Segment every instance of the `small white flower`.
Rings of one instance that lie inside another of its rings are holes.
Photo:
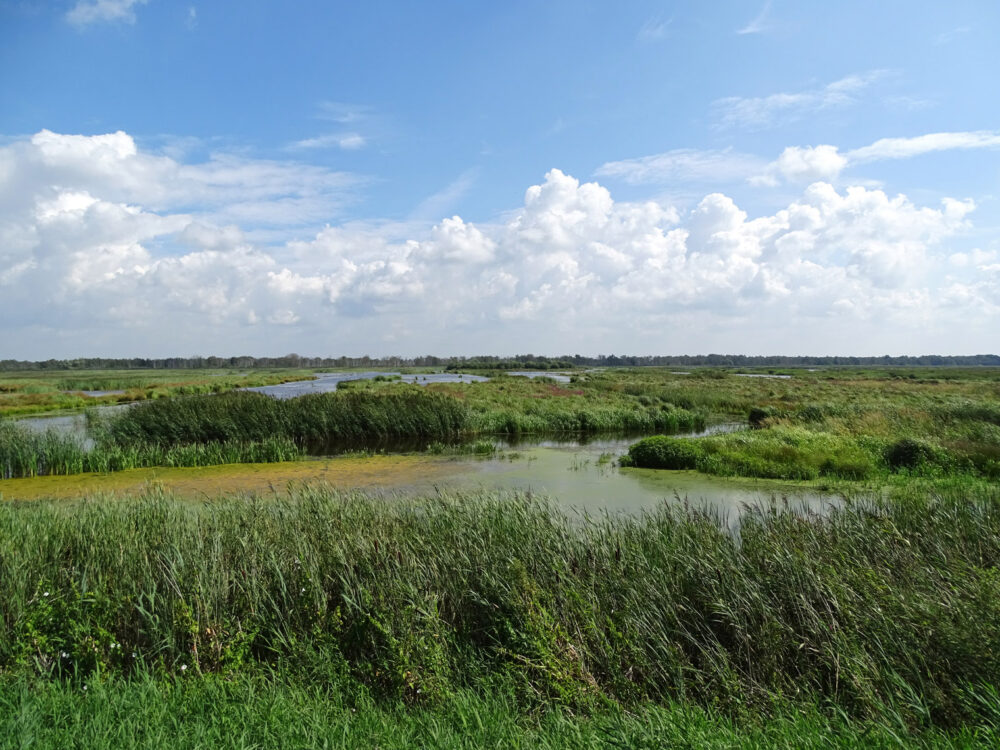
[[[84,685],[83,688],[83,689],[85,692],[88,688],[88,686]]]
[[[188,668],[186,664],[182,664],[180,667],[180,669],[182,672],[187,670],[187,668]]]
[[[69,658],[70,654],[64,651],[62,652],[61,652],[60,656],[65,659],[65,658]]]
[[[132,658],[137,658],[137,654],[134,650],[131,655],[132,655]]]
[[[47,597],[49,596],[49,592],[47,591],[46,590],[43,594],[43,597]]]

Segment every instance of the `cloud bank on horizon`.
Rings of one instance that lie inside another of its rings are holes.
[[[896,96],[881,89],[904,75],[892,67],[875,67],[793,89],[741,96],[706,96],[700,116],[711,120],[687,145],[674,133],[658,139],[666,148],[621,156],[621,142],[611,138],[571,149],[573,116],[539,128],[539,153],[520,159],[534,147],[478,143],[476,164],[444,166],[409,205],[380,213],[371,204],[396,205],[386,182],[413,181],[420,149],[406,148],[405,127],[385,115],[388,105],[347,104],[357,97],[311,100],[306,131],[270,134],[271,149],[199,133],[130,133],[124,128],[44,127],[0,140],[0,312],[6,340],[0,358],[99,355],[346,353],[695,353],[711,351],[820,354],[975,353],[1000,350],[1000,251],[994,190],[1000,170],[1000,132],[987,117],[957,129],[936,115],[922,132],[843,127],[844,114]],[[139,29],[156,3],[80,0],[61,21],[87,45],[87,34]],[[637,56],[655,54],[656,45],[668,45],[684,19],[651,14],[628,31]],[[749,42],[782,29],[782,6],[768,2],[752,20],[727,32]],[[519,201],[481,203],[493,176]],[[933,190],[912,176],[930,163],[942,176]],[[202,34],[212,18],[192,5],[186,15]],[[989,174],[963,181],[970,162]],[[941,48],[940,32],[925,42]]]

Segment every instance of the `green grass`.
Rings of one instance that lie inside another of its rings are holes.
[[[370,383],[341,392],[307,395],[281,401],[256,393],[234,393],[145,404],[108,418],[105,428],[108,439],[121,443],[137,440],[162,444],[203,442],[209,440],[258,440],[267,435],[284,435],[298,441],[367,440],[394,437],[419,437],[443,439],[465,436],[564,432],[635,431],[696,429],[705,424],[702,415],[663,404],[651,407],[610,398],[591,398],[573,393],[567,398],[560,395],[562,390],[542,384],[527,384],[498,391],[480,383],[446,390],[393,383]]]
[[[331,686],[387,704],[435,708],[470,690],[488,696],[501,688],[521,713],[543,712],[556,705],[584,715],[615,707],[681,704],[732,717],[768,714],[778,706],[845,714],[853,720],[962,730],[987,720],[989,712],[980,699],[1000,676],[1000,497],[996,486],[931,494],[913,489],[889,500],[861,500],[819,518],[781,509],[748,511],[736,537],[722,518],[668,504],[643,517],[572,520],[542,502],[514,496],[460,495],[405,501],[304,486],[286,497],[187,503],[156,493],[139,499],[0,505],[0,673],[70,681],[136,676],[235,679],[275,672],[309,689]]]
[[[269,436],[256,440],[219,440],[188,444],[161,445],[137,440],[117,442],[104,440],[87,450],[76,436],[52,431],[40,433],[22,427],[13,422],[0,418],[0,480],[47,475],[66,475],[93,472],[107,472],[155,466],[174,467],[192,467],[236,463],[264,463],[294,460],[304,457],[304,450],[287,437]]]
[[[33,371],[0,373],[0,415],[20,416],[58,411],[80,410],[97,405],[128,403],[173,397],[227,392],[236,388],[270,385],[313,378],[312,372],[305,370],[259,370],[246,372],[229,370],[151,370],[99,371]],[[125,391],[103,396],[87,396],[81,391]]]
[[[708,474],[776,479],[811,480],[820,478],[844,480],[887,480],[893,475],[933,478],[963,476],[992,479],[1000,479],[1000,454],[987,446],[964,451],[947,448],[929,439],[902,437],[894,440],[862,435],[856,437],[799,427],[777,426],[772,428],[726,434],[693,439],[656,436],[645,438],[632,445],[620,462],[622,466],[661,469],[694,469]]]
[[[369,447],[387,440],[410,438],[446,443],[479,438],[554,433],[623,433],[641,435],[694,431],[715,420],[749,420],[755,431],[702,438],[692,445],[683,464],[712,474],[769,478],[886,481],[900,475],[940,477],[962,475],[1000,480],[1000,373],[993,369],[846,370],[794,371],[789,379],[744,378],[720,369],[700,369],[683,376],[656,367],[576,372],[568,385],[500,375],[488,383],[444,383],[418,387],[384,378],[351,384],[344,392],[311,395],[280,402],[255,393],[239,392],[154,400],[109,418],[96,435],[99,446],[158,446],[169,448],[199,444],[261,443],[279,436],[311,451],[330,452]],[[137,375],[124,373],[119,386]],[[116,383],[110,374],[100,383]],[[233,385],[228,382],[216,384],[223,390]]]
[[[91,680],[83,691],[81,684],[20,679],[0,681],[0,748],[137,748],[343,748],[376,747],[385,749],[438,748],[632,748],[652,750],[662,748],[896,748],[900,747],[957,748],[997,746],[1000,739],[995,723],[966,727],[953,732],[850,720],[811,707],[797,710],[781,705],[768,716],[732,718],[690,704],[644,705],[627,711],[613,705],[582,715],[554,706],[538,714],[525,714],[509,696],[499,691],[484,695],[469,691],[459,692],[437,707],[416,709],[372,701],[368,696],[271,678],[213,679],[158,679],[142,676],[132,680]],[[995,706],[996,696],[987,694],[985,699]]]

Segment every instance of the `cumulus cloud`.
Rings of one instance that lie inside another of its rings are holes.
[[[716,127],[723,129],[733,127],[757,129],[773,126],[779,122],[789,122],[807,114],[829,109],[844,107],[858,103],[861,93],[888,74],[886,70],[873,70],[865,73],[848,76],[832,82],[820,88],[791,93],[778,93],[760,97],[728,97],[716,100],[713,105],[717,118]]]
[[[795,322],[801,342],[817,327],[916,325],[938,314],[996,322],[999,283],[993,256],[955,253],[947,242],[967,228],[973,202],[948,200],[933,208],[862,186],[839,190],[825,182],[812,183],[793,203],[772,214],[752,217],[729,196],[711,192],[684,214],[660,202],[617,202],[606,187],[553,170],[526,191],[522,205],[497,223],[477,224],[452,215],[431,225],[353,224],[329,226],[300,240],[254,243],[242,222],[219,221],[228,211],[207,211],[178,197],[184,187],[202,186],[208,199],[222,204],[238,190],[281,204],[284,195],[217,176],[218,164],[184,165],[142,150],[124,133],[87,137],[46,133],[0,148],[0,306],[11,354],[51,356],[51,341],[36,341],[39,330],[86,335],[87,350],[126,354],[154,344],[153,353],[289,350],[378,353],[391,344],[409,353],[502,350],[668,350],[666,343],[713,328],[728,332],[730,349],[741,349],[746,326],[760,333]],[[236,173],[284,175],[296,165],[247,162],[231,167]],[[938,279],[943,266],[952,269],[945,283]]]
[[[74,6],[67,12],[65,17],[68,22],[78,27],[83,27],[102,22],[122,22],[130,24],[135,23],[135,6],[146,4],[147,0],[78,0]]]
[[[234,154],[216,153],[201,163],[184,163],[167,155],[141,151],[131,136],[123,132],[92,136],[59,134],[44,129],[26,141],[17,141],[6,147],[0,160],[0,177],[9,170],[0,187],[0,198],[17,206],[37,194],[51,193],[58,186],[71,186],[113,202],[133,203],[154,211],[188,211],[209,217],[214,223],[245,222],[255,225],[290,226],[326,220],[337,213],[339,207],[352,199],[353,192],[363,181],[354,175],[308,164],[249,158]]]

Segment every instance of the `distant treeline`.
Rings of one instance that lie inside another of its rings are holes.
[[[80,358],[64,360],[53,359],[39,361],[0,360],[0,371],[171,369],[346,368],[415,367],[443,367],[449,369],[525,369],[548,370],[578,367],[644,366],[696,367],[701,366],[726,367],[887,366],[987,366],[1000,367],[1000,355],[988,354],[957,356],[934,355],[861,357],[849,356],[763,356],[720,354],[696,355],[602,355],[592,356],[570,355],[551,357],[523,354],[510,357],[488,356],[456,357],[419,356],[410,358],[397,356],[377,357],[309,357],[290,354],[280,357],[176,357],[156,359],[148,358]]]

